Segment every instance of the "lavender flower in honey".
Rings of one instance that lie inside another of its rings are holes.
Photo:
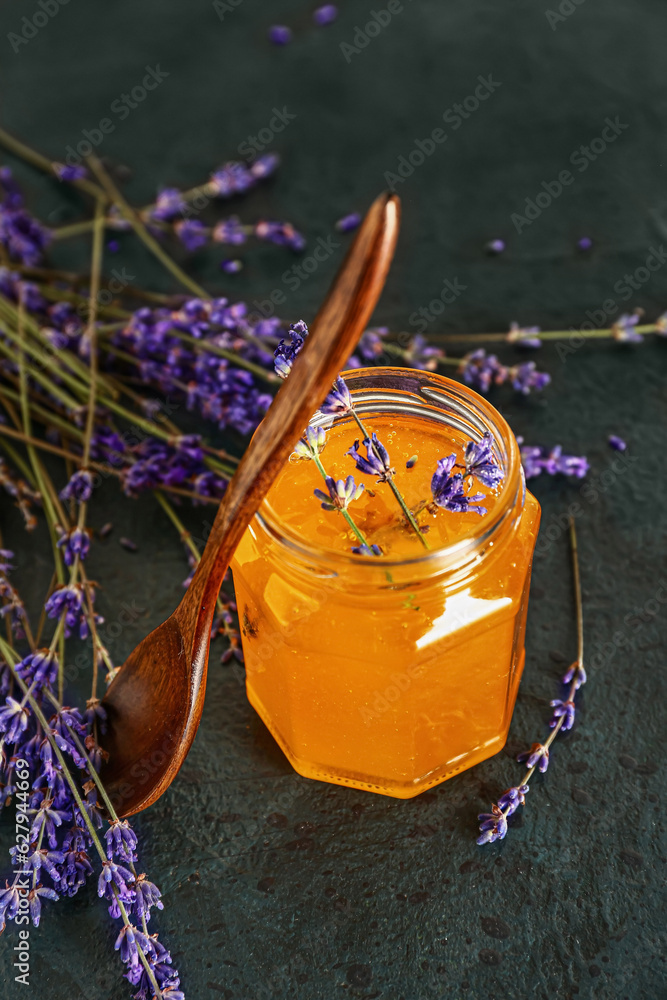
[[[479,506],[480,501],[485,500],[485,495],[480,493],[466,495],[464,485],[464,477],[461,473],[450,474],[456,462],[456,456],[454,453],[438,461],[436,470],[432,477],[431,488],[434,506],[460,513],[475,512],[482,515],[487,512],[487,508]]]
[[[493,454],[493,435],[487,431],[480,442],[469,441],[465,451],[465,474],[474,476],[487,487],[494,488],[499,485],[503,478],[503,472],[497,463]]]
[[[346,511],[350,503],[359,498],[365,489],[364,483],[356,484],[353,476],[348,476],[346,480],[334,480],[332,476],[327,476],[325,480],[328,491],[328,495],[321,490],[315,489],[314,494],[321,502],[322,509],[329,511]]]
[[[352,548],[352,552],[359,555],[370,556],[378,556],[382,555],[382,550],[376,543],[371,545],[360,545]]]
[[[303,437],[296,444],[294,451],[300,458],[307,459],[313,459],[323,451],[326,443],[326,433],[323,427],[315,427],[309,424]]]
[[[322,413],[329,415],[341,416],[351,411],[353,406],[351,396],[347,385],[342,377],[338,376],[331,391],[326,398],[320,409]]]
[[[370,439],[364,438],[363,445],[366,449],[366,458],[359,451],[359,440],[356,440],[352,448],[346,453],[354,459],[357,469],[363,473],[377,477],[377,483],[387,482],[394,476],[395,471],[391,464],[387,450],[378,439],[377,434],[373,432]]]

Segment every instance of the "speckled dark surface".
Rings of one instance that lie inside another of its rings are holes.
[[[539,354],[554,383],[540,398],[523,402],[499,393],[495,399],[518,434],[590,456],[592,494],[564,481],[536,482],[544,520],[528,623],[526,670],[506,752],[415,800],[403,802],[314,782],[295,775],[247,703],[242,684],[214,651],[202,727],[181,775],[164,798],[137,821],[146,869],[163,889],[165,909],[156,922],[180,969],[188,999],[333,1000],[337,997],[474,1000],[506,997],[656,1000],[665,997],[664,882],[665,844],[661,812],[664,709],[666,483],[664,449],[667,343],[653,340],[637,348],[586,345],[563,357],[551,346]],[[2,124],[56,157],[108,114],[110,103],[158,63],[169,77],[108,137],[100,151],[135,168],[127,196],[142,204],[159,183],[195,184],[284,106],[296,117],[271,145],[285,156],[278,179],[238,207],[242,217],[289,217],[315,243],[344,212],[365,207],[403,156],[442,123],[442,113],[473,91],[481,74],[501,85],[399,188],[405,204],[400,249],[377,318],[397,329],[455,277],[467,288],[431,329],[504,329],[511,319],[552,328],[578,326],[609,297],[620,306],[643,305],[651,318],[667,306],[665,264],[625,303],[614,286],[667,240],[665,6],[653,0],[581,4],[551,28],[542,4],[411,2],[348,63],[339,48],[369,19],[370,4],[346,3],[335,26],[316,30],[304,2],[243,0],[220,19],[210,2],[71,0],[15,55],[7,38],[37,6],[18,0],[2,9]],[[93,510],[94,525],[113,519],[117,532],[91,555],[92,575],[104,584],[98,603],[113,625],[125,601],[138,611],[111,643],[118,660],[173,608],[186,570],[179,543],[149,497],[126,503],[110,485]],[[590,672],[577,728],[557,743],[548,775],[533,782],[528,806],[499,846],[475,847],[476,814],[522,773],[512,757],[518,746],[543,734],[563,661],[574,654],[574,634],[567,538],[557,524],[577,502]],[[32,992],[52,1000],[118,1000],[129,995],[113,951],[111,922],[93,890],[49,908],[33,937]],[[196,255],[191,270],[211,288],[264,300],[296,260],[267,247],[248,250],[243,274],[223,281],[213,255]],[[0,518],[4,538],[21,553],[19,576],[34,601],[49,578],[43,538],[26,540],[5,500]],[[28,169],[19,170],[32,204],[55,224],[76,218],[77,204]],[[340,247],[281,307],[288,318],[311,317],[340,260],[344,238]],[[509,218],[568,166],[576,180],[519,236]],[[582,174],[568,163],[572,151],[594,139],[616,115],[627,128]],[[147,287],[171,287],[151,260],[129,240],[120,261]],[[295,42],[285,50],[270,48],[265,35],[272,20],[295,26]],[[0,938],[2,997],[24,996],[8,972],[11,937]],[[628,439],[627,461],[614,471],[606,437],[612,431]],[[485,258],[481,246],[498,235],[509,243],[503,258]],[[56,259],[81,266],[83,247],[71,244]],[[595,239],[594,252],[584,259],[573,248],[581,234]],[[140,542],[135,556],[118,547],[121,533]],[[195,510],[187,518],[195,531],[207,515]]]

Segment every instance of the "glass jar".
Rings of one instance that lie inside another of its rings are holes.
[[[453,544],[406,559],[372,558],[319,549],[276,517],[268,496],[246,532],[231,563],[242,632],[248,698],[296,770],[305,776],[403,798],[411,797],[498,752],[505,744],[524,662],[524,639],[531,565],[540,516],[539,504],[526,489],[517,443],[506,421],[484,398],[462,384],[432,373],[384,367],[344,373],[358,412],[369,426],[378,414],[438,423],[443,429],[443,455],[447,452],[445,427],[478,441],[487,430],[493,435],[495,457],[505,476],[492,512],[475,520]],[[318,416],[315,423],[332,419]]]

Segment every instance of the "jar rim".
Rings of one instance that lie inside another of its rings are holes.
[[[464,537],[441,547],[408,557],[394,558],[382,555],[374,558],[320,546],[305,541],[291,526],[284,524],[265,497],[254,519],[278,542],[287,548],[295,556],[329,565],[335,572],[337,568],[366,566],[369,570],[403,568],[431,568],[436,571],[465,565],[478,558],[503,533],[502,529],[511,518],[519,492],[526,493],[518,443],[507,421],[489,401],[466,385],[436,373],[415,369],[381,366],[346,370],[341,373],[352,394],[366,393],[365,402],[374,402],[383,395],[397,404],[407,401],[410,395],[427,413],[436,414],[438,403],[447,402],[469,416],[471,426],[477,430],[476,440],[480,440],[486,429],[493,434],[498,459],[505,473],[492,514],[480,518],[477,530],[473,527]],[[331,419],[317,411],[312,423],[331,426]]]

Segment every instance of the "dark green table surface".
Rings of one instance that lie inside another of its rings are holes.
[[[587,344],[564,356],[548,346],[538,356],[554,382],[541,396],[523,401],[499,391],[493,399],[529,443],[558,443],[591,460],[592,493],[561,479],[535,482],[544,517],[528,622],[526,667],[507,751],[412,801],[403,802],[307,780],[296,776],[248,704],[240,678],[213,653],[203,724],[181,775],[160,802],[137,820],[145,868],[164,891],[165,910],[155,921],[176,959],[188,998],[305,998],[573,998],[656,1000],[665,996],[663,777],[666,504],[665,441],[667,343],[654,338],[638,347]],[[561,3],[559,21],[532,2],[407,2],[362,50],[341,50],[370,19],[371,4],[344,2],[336,25],[315,29],[306,2],[241,0],[221,17],[209,2],[71,0],[15,54],[8,36],[39,8],[33,0],[17,0],[2,7],[2,124],[57,159],[109,114],[111,103],[157,65],[169,76],[103,140],[98,152],[134,168],[125,193],[139,205],[161,184],[193,185],[271,121],[275,107],[295,116],[269,146],[284,156],[278,178],[237,206],[242,218],[288,218],[307,234],[310,247],[347,211],[363,209],[419,141],[441,126],[448,138],[397,188],[405,205],[400,247],[376,320],[404,330],[412,313],[438,295],[446,278],[466,287],[429,330],[504,330],[512,319],[550,329],[578,327],[609,298],[620,308],[643,306],[651,319],[667,306],[667,263],[624,302],[624,279],[667,245],[665,5],[655,0]],[[117,532],[91,554],[91,574],[104,585],[98,600],[117,661],[174,607],[186,569],[181,545],[149,496],[129,503],[110,485],[93,510],[94,525],[113,519]],[[542,736],[564,657],[573,657],[575,643],[567,537],[557,526],[577,502],[590,672],[577,727],[557,744],[548,775],[533,782],[528,805],[502,844],[476,848],[476,814],[522,774],[512,757],[518,746]],[[33,942],[31,989],[40,998],[114,1000],[130,996],[113,949],[114,928],[92,886],[77,898],[48,907]],[[345,241],[293,292],[281,276],[297,261],[286,250],[248,247],[241,275],[222,277],[214,253],[199,253],[188,266],[209,289],[260,302],[276,287],[287,293],[281,316],[310,319],[341,259]],[[43,536],[26,539],[7,500],[0,518],[4,538],[19,551],[19,579],[34,602],[50,577]],[[80,217],[80,203],[29,169],[16,166],[33,208],[54,225]],[[119,261],[146,287],[174,289],[144,249],[126,239]],[[510,218],[568,168],[575,180],[519,234]],[[495,90],[457,129],[441,117],[491,75]],[[569,157],[601,134],[608,118],[627,127],[582,171]],[[25,995],[9,974],[10,933],[0,939],[2,998]],[[284,50],[269,46],[266,29],[273,22],[292,24],[296,39]],[[608,433],[627,438],[629,460],[613,469]],[[61,246],[55,261],[85,267],[84,245]],[[507,253],[491,260],[481,249],[492,236],[507,239]],[[588,258],[576,253],[575,241],[586,234],[596,242]],[[135,556],[118,547],[121,533],[141,543]],[[207,514],[199,508],[186,514],[196,532]]]

